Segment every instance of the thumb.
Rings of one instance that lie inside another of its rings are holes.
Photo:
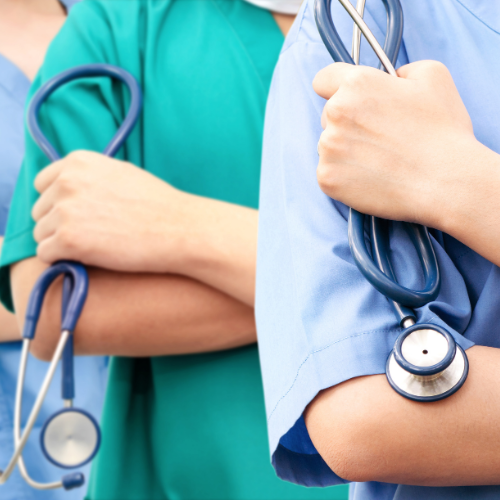
[[[342,84],[345,83],[346,79],[351,73],[357,69],[356,66],[346,63],[334,63],[324,68],[317,73],[313,81],[313,88],[316,93],[325,99],[330,99],[339,89]]]

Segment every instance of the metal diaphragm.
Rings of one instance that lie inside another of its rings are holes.
[[[100,431],[97,423],[91,415],[84,411],[79,409],[67,408],[53,415],[45,424],[40,437],[41,441],[42,449],[47,459],[57,466],[64,468],[74,468],[83,465],[91,460],[97,452],[100,444]]]
[[[444,329],[436,325],[417,324],[402,332],[395,345],[394,349],[389,356],[386,367],[386,375],[391,386],[400,394],[409,399],[417,401],[435,401],[446,398],[458,390],[466,380],[468,373],[468,362],[466,354],[461,347],[456,344],[452,336]]]

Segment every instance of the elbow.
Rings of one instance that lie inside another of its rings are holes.
[[[391,408],[384,408],[384,404],[374,404],[371,395],[358,393],[353,389],[351,381],[346,383],[320,393],[307,409],[305,415],[306,425],[311,439],[317,450],[330,468],[342,479],[352,482],[380,481],[387,482],[404,459],[399,452],[398,446],[399,436],[391,428]],[[378,376],[361,378],[357,380],[371,379],[377,383]],[[350,386],[350,391],[345,390]]]
[[[383,464],[380,460],[384,455],[383,448],[381,448],[375,453],[369,439],[365,436],[360,434],[359,430],[348,425],[343,429],[342,433],[336,436],[318,438],[314,431],[311,433],[314,435],[313,442],[321,456],[336,475],[345,480],[351,482],[357,482],[380,481],[385,475],[383,468]]]

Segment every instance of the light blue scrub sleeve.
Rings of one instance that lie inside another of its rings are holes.
[[[343,481],[328,468],[311,443],[301,415],[307,405],[319,391],[358,376],[384,373],[386,361],[399,331],[393,312],[386,299],[365,280],[355,265],[350,253],[347,235],[347,207],[330,199],[319,189],[316,178],[318,158],[316,147],[322,130],[320,120],[325,101],[312,90],[312,81],[317,72],[333,62],[320,39],[313,19],[313,0],[308,0],[301,10],[284,47],[274,76],[266,116],[260,202],[256,310],[260,352],[265,389],[271,452],[278,475],[287,480],[311,486],[336,484]],[[471,307],[463,279],[441,246],[441,233],[434,233],[433,241],[441,268],[443,280],[440,294],[436,301],[417,311],[419,320],[447,327],[466,350],[473,344],[461,335],[470,321]],[[392,261],[401,284],[418,289],[423,285],[417,255],[404,230],[397,225],[391,235]],[[370,2],[365,20],[383,44],[386,18],[382,1]],[[338,2],[333,1],[333,16],[338,30],[350,50],[353,23]],[[378,67],[378,62],[365,41],[362,47],[362,64]],[[407,62],[404,45],[400,53],[399,65]]]

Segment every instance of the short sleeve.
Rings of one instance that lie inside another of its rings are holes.
[[[323,194],[316,181],[317,145],[322,130],[320,120],[325,101],[314,93],[311,82],[318,71],[332,62],[319,37],[313,17],[313,2],[308,0],[299,15],[284,47],[274,75],[266,116],[260,199],[256,310],[257,324],[273,465],[281,478],[309,486],[326,486],[343,482],[321,459],[309,438],[302,416],[306,407],[319,391],[355,377],[384,373],[386,361],[400,330],[386,299],[366,282],[351,257],[347,234],[347,208]],[[441,292],[436,301],[417,311],[419,318],[448,328],[465,349],[473,344],[462,336],[470,319],[471,309],[464,281],[441,245],[440,234],[434,233],[434,243],[443,275]],[[409,239],[400,225],[394,224],[391,235],[392,260],[397,274],[404,285],[418,288],[423,285],[417,257]],[[349,49],[353,25],[338,2],[333,2],[333,16],[337,28]],[[366,13],[367,22],[382,43],[385,24],[385,12],[381,1],[380,9]],[[362,45],[362,64],[378,65],[370,49]],[[398,64],[407,62],[403,46]]]
[[[38,88],[58,73],[76,66],[93,63],[107,63],[121,66],[138,78],[140,67],[137,48],[138,40],[129,33],[140,33],[142,29],[133,25],[141,22],[140,9],[141,2],[120,1],[106,2],[88,0],[73,7],[63,27],[49,48],[44,63],[31,88],[28,102]],[[129,100],[128,91],[119,83],[106,78],[86,78],[67,84],[56,91],[40,109],[40,125],[45,134],[62,156],[79,149],[102,151],[119,126],[125,115]],[[38,197],[33,183],[36,176],[50,161],[38,147],[26,129],[25,136],[25,155],[12,201],[0,263],[0,299],[8,309],[13,310],[8,269],[11,264],[36,255],[36,243],[33,238],[34,221],[31,216],[31,210]],[[141,166],[140,146],[134,147],[139,141],[139,122],[125,145],[117,154],[118,158],[125,158]]]
[[[23,157],[24,149],[23,122],[23,111],[24,103],[29,87],[29,80],[15,65],[0,54],[0,149],[1,153],[0,166],[0,236],[4,237],[9,209],[14,189]]]

